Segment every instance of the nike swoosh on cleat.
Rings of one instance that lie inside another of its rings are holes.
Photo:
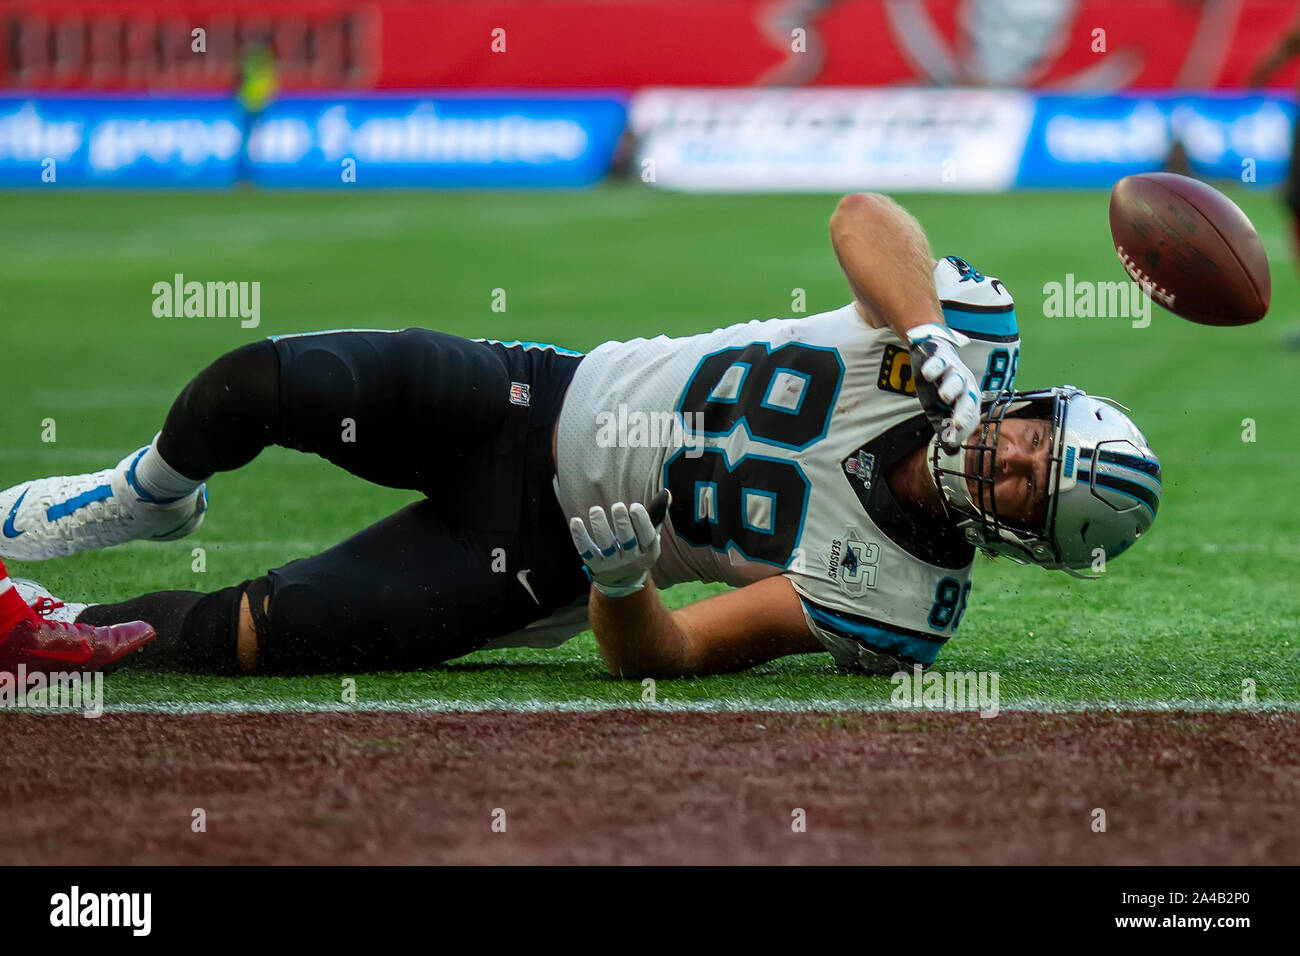
[[[184,528],[194,516],[191,514],[173,528],[167,531],[161,532],[151,536],[150,540],[161,541],[166,540],[169,535],[175,534]]]
[[[523,587],[526,589],[530,596],[539,607],[541,603],[538,599],[527,579],[531,569],[523,569],[517,573],[517,578]]]
[[[3,526],[3,533],[6,538],[15,538],[25,533],[16,529],[14,522],[17,511],[21,505],[29,489],[26,488],[12,507]]]
[[[52,651],[26,650],[29,656],[69,662],[75,664],[80,664],[90,659],[94,652],[94,648],[84,636],[78,635],[83,647],[79,650]]]

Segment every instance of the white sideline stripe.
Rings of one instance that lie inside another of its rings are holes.
[[[717,714],[722,713],[799,713],[888,712],[908,714],[979,712],[978,706],[958,709],[899,707],[886,700],[857,700],[832,698],[745,700],[706,700],[666,701],[655,704],[585,700],[566,701],[518,700],[465,701],[430,698],[361,700],[354,704],[329,701],[207,702],[174,701],[105,704],[104,713],[177,715],[317,713],[474,713],[500,711],[515,713],[589,713],[612,712]],[[1088,712],[1124,713],[1137,712],[1202,713],[1208,712],[1279,713],[1300,712],[1300,701],[1271,702],[1249,705],[1241,702],[1206,699],[1122,702],[1062,701],[1028,698],[999,705],[999,712],[1083,713]]]

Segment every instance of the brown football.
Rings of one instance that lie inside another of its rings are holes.
[[[1109,210],[1110,230],[1119,259],[1133,280],[1139,283],[1154,302],[1191,321],[1216,326],[1235,326],[1259,321],[1268,310],[1271,294],[1271,279],[1263,244],[1249,219],[1236,204],[1212,187],[1196,179],[1162,172],[1132,175],[1119,180],[1112,189]]]

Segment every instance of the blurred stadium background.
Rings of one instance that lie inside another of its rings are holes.
[[[1275,183],[1284,173],[1294,112],[1294,62],[1272,74],[1268,91],[1248,92],[1260,64],[1298,12],[1292,0],[706,0],[216,0],[0,0],[0,186],[38,188],[52,160],[59,185],[117,187],[256,185],[324,189],[349,185],[340,164],[355,159],[358,186],[499,187],[579,186],[625,176],[675,190],[949,190],[959,192],[1102,186],[1127,173],[1184,161],[1195,173],[1240,180],[1243,159],[1254,159],[1256,183]]]
[[[95,743],[120,825],[66,851],[31,839],[56,827],[23,811],[4,814],[0,860],[130,861],[643,860],[1293,862],[1300,858],[1298,745],[1300,517],[1288,507],[1300,445],[1290,393],[1297,355],[1277,345],[1297,313],[1290,216],[1281,199],[1295,121],[1297,65],[1282,42],[1300,14],[1298,0],[74,0],[0,0],[0,310],[10,331],[0,487],[40,474],[98,470],[150,438],[175,392],[216,354],[267,334],[330,328],[432,326],[456,333],[590,348],[609,338],[688,333],[766,315],[837,308],[848,298],[824,231],[837,194],[860,189],[892,192],[919,216],[938,254],[957,254],[1004,280],[1016,296],[1026,348],[1021,385],[1070,381],[1129,404],[1166,466],[1165,504],[1149,539],[1093,585],[996,563],[979,568],[970,611],[937,667],[1000,672],[1003,708],[1068,714],[935,723],[889,712],[891,684],[832,673],[828,659],[784,660],[747,674],[659,684],[660,701],[699,712],[663,716],[657,752],[634,752],[601,715],[515,715],[532,751],[518,756],[451,709],[640,707],[641,687],[607,679],[589,635],[555,652],[485,652],[427,674],[359,676],[361,709],[424,714],[413,730],[390,715],[324,715],[259,730],[234,724],[230,709],[339,710],[338,677],[256,681],[117,674],[108,681],[109,706],[123,712]],[[1273,264],[1273,312],[1260,325],[1234,330],[1195,327],[1158,310],[1147,330],[1120,318],[1044,318],[1046,282],[1123,280],[1107,230],[1107,188],[1124,174],[1164,168],[1186,171],[1221,185],[1254,219]],[[150,588],[222,587],[339,540],[410,497],[363,484],[317,461],[272,449],[248,469],[213,482],[210,517],[195,539],[14,568],[72,599],[118,599]],[[212,783],[202,724],[173,725],[132,712],[226,714],[212,731],[260,741],[266,761],[330,752],[329,768],[255,803],[239,781]],[[524,849],[452,832],[486,835],[473,800],[415,809],[373,762],[441,768],[411,785],[530,805],[538,836]],[[151,287],[180,273],[188,279],[262,282],[261,320],[156,317]],[[187,787],[246,823],[246,839],[178,850],[164,823]],[[6,719],[0,761],[77,759],[89,730],[49,723],[41,752]],[[790,800],[819,809],[817,834],[796,850],[762,828],[769,812],[787,839]],[[1090,843],[1084,814],[1095,805],[1121,806],[1122,842]],[[864,717],[718,715],[731,709],[800,709],[886,711]],[[601,795],[649,765],[662,768],[637,803]],[[964,795],[917,818],[900,795],[909,787]],[[459,734],[482,763],[477,781],[457,763]],[[1197,710],[1188,720],[1109,710]],[[57,420],[58,442],[41,441],[45,419]],[[257,842],[258,820],[282,836]],[[193,547],[208,550],[198,580]],[[681,587],[670,602],[709,591]]]

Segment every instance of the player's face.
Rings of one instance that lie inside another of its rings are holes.
[[[1046,419],[1006,417],[1002,420],[995,456],[973,448],[967,450],[967,472],[990,478],[999,521],[1031,529],[1041,529],[1046,514],[1051,434],[1050,424]],[[973,501],[981,503],[980,492],[975,482],[969,482]],[[988,442],[991,426],[985,424],[979,442]]]

